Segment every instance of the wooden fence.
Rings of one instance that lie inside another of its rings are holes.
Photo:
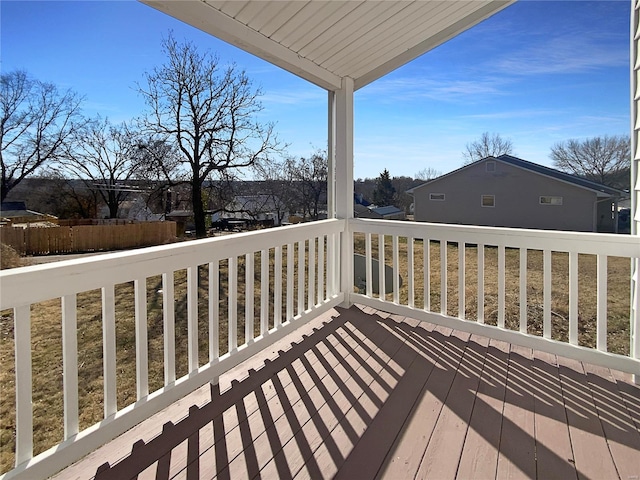
[[[58,254],[116,250],[162,244],[174,241],[176,237],[176,222],[146,222],[115,225],[83,225],[36,228],[34,227],[26,228],[4,227],[0,228],[0,242],[10,246],[22,255],[35,255]]]

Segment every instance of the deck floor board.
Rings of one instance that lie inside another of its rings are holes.
[[[218,385],[206,385],[59,473],[55,479],[216,479],[418,478],[464,479],[469,478],[640,478],[640,387],[632,383],[630,375],[447,328],[354,305],[351,309],[338,309],[316,319],[221,377]]]

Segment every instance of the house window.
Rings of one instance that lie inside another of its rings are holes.
[[[445,194],[443,193],[430,193],[429,196],[429,200],[436,201],[444,201],[445,199]]]
[[[481,198],[481,206],[484,207],[495,207],[495,196],[493,195],[482,195]]]
[[[496,170],[496,163],[493,161],[489,161],[487,162],[486,163],[486,172],[495,172]]]
[[[562,205],[563,203],[563,197],[561,196],[540,196],[540,204],[543,205]]]

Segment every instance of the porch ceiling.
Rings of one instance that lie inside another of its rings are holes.
[[[434,1],[430,0],[372,0],[358,1],[322,0],[302,1],[234,0],[226,1],[204,0],[140,0],[146,4],[230,43],[328,90],[341,89],[341,78],[350,76],[354,81],[355,90],[362,87],[423,54],[509,5],[515,0]]]

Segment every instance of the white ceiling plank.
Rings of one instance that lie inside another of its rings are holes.
[[[302,54],[312,56],[316,61],[316,63],[321,64],[331,57],[332,53],[348,45],[351,50],[353,47],[353,41],[359,36],[377,29],[382,22],[388,19],[393,12],[393,7],[399,7],[397,2],[381,2],[371,5],[367,4],[363,5],[346,16],[332,29],[319,37],[314,42],[314,49],[308,52]]]
[[[421,2],[413,2],[406,7],[383,25],[359,37],[351,43],[351,48],[358,50],[358,59],[368,58],[389,43],[398,28],[402,26],[405,31],[408,23],[414,21],[422,15],[422,9]],[[342,48],[342,50],[334,53],[332,57],[323,63],[324,67],[331,71],[340,71],[349,66],[353,61],[353,56],[350,50]],[[437,14],[437,11],[432,13]]]
[[[275,31],[270,37],[275,41],[282,44],[287,47],[294,43],[296,38],[300,38],[295,34],[299,31],[301,37],[304,33],[301,28],[305,23],[321,14],[324,2],[318,1],[311,1],[304,3],[303,7],[287,22]]]
[[[259,25],[252,24],[257,21],[259,24],[259,18],[264,16],[273,9],[272,3],[281,3],[279,2],[260,1],[262,2],[247,2],[246,4],[233,18],[242,23],[249,26],[254,30],[259,31]],[[224,9],[223,13],[227,13]]]
[[[441,31],[401,54],[388,61],[376,68],[360,76],[356,80],[355,85],[356,89],[361,88],[416,58],[421,55],[443,43],[460,33],[510,5],[514,1],[510,0],[495,0],[490,3],[485,5],[470,15],[459,20],[446,29]]]
[[[342,67],[354,72],[363,72],[379,66],[397,55],[422,42],[437,32],[449,25],[443,20],[452,16],[452,12],[459,12],[464,4],[468,9],[470,5],[482,6],[482,2],[442,1],[444,2],[432,2],[433,10],[423,6],[420,12],[402,22],[402,29],[394,28],[389,32],[383,33],[366,45],[366,50],[359,52],[359,55],[349,58],[347,63]],[[460,17],[465,17],[476,9],[471,9]],[[453,23],[457,20],[453,18],[449,23]]]
[[[339,89],[341,85],[341,79],[309,60],[301,57],[294,52],[258,33],[208,5],[200,1],[184,0],[141,0],[146,4],[168,14],[257,56],[297,75],[323,88],[331,90]]]
[[[286,2],[285,6],[278,13],[278,15],[273,17],[261,27],[260,31],[267,37],[271,38],[274,33],[298,14],[305,6],[308,2],[297,0]]]
[[[368,41],[362,41],[363,38],[376,38],[385,24],[393,20],[395,16],[408,6],[410,2],[381,2],[378,9],[372,9],[368,11],[366,15],[359,20],[357,25],[353,24],[353,28],[344,29],[340,34],[336,34],[325,42],[324,51],[316,56],[316,63],[323,65],[331,63],[336,56],[348,50],[344,48],[345,44],[349,46],[349,50],[359,51],[368,45]],[[363,24],[362,29],[358,26]]]
[[[217,1],[211,0],[203,0],[207,3],[225,12],[225,13],[233,18],[244,8],[248,1],[236,0]]]
[[[293,50],[299,53],[309,46],[315,39],[333,26],[363,2],[349,1],[344,2],[340,1],[332,1],[328,2],[323,2],[324,6],[317,15],[301,26],[296,39],[288,46]]]

